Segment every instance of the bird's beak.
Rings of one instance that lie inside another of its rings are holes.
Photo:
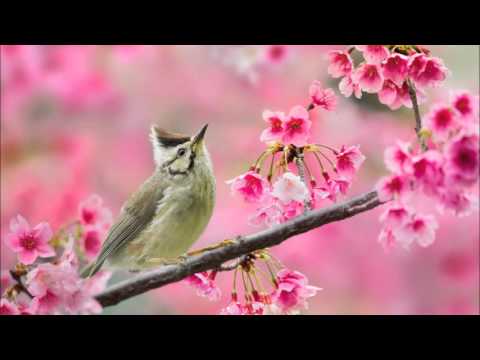
[[[200,144],[204,138],[208,125],[209,124],[205,124],[199,132],[193,137],[192,144],[192,148],[194,148],[196,150],[198,144]]]

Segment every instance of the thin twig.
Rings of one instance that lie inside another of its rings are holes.
[[[421,133],[422,127],[422,121],[419,109],[416,92],[415,88],[413,84],[410,79],[407,79],[408,90],[414,112],[416,126],[415,127],[415,131],[421,147],[423,152],[424,151],[428,150],[425,140]]]
[[[348,218],[376,207],[382,204],[377,195],[376,191],[372,191],[351,199],[345,202],[321,209],[312,211],[297,217],[287,222],[248,236],[240,236],[221,247],[215,248],[194,256],[188,256],[181,263],[163,266],[157,269],[142,273],[132,278],[115,284],[95,297],[104,307],[117,304],[124,300],[180,280],[199,272],[218,269],[223,264],[228,261],[233,260],[257,250],[278,245],[293,236],[301,234],[323,225]]]

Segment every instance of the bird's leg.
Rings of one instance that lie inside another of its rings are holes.
[[[196,250],[186,253],[186,256],[191,256],[198,255],[203,253],[206,251],[217,249],[228,245],[234,244],[236,241],[237,240],[230,239],[226,239],[217,244],[208,246],[198,250]],[[185,255],[183,255],[184,256],[185,258]]]

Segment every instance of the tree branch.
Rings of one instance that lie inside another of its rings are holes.
[[[407,79],[408,90],[414,112],[416,126],[415,127],[415,131],[420,144],[422,149],[422,151],[426,151],[428,149],[424,138],[421,133],[422,127],[422,122],[418,104],[416,92],[415,88],[413,84],[410,79]]]
[[[224,246],[209,250],[197,255],[188,257],[183,261],[173,265],[167,265],[141,274],[114,285],[95,297],[104,307],[114,305],[124,300],[165,285],[182,280],[186,277],[199,272],[220,268],[223,263],[237,258],[256,250],[278,245],[290,237],[300,234],[332,222],[339,221],[369,210],[382,204],[378,198],[376,191],[371,191],[342,203],[325,208],[309,212],[280,225],[246,236],[239,236]]]

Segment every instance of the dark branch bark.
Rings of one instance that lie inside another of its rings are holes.
[[[349,200],[320,210],[312,211],[297,217],[286,223],[246,236],[240,236],[225,246],[206,251],[202,254],[188,257],[183,262],[173,265],[167,265],[155,270],[149,271],[114,285],[95,297],[104,307],[114,305],[124,300],[171,283],[179,281],[190,275],[200,272],[219,268],[224,263],[256,250],[274,246],[279,244],[291,237],[300,234],[329,223],[342,220],[376,207],[381,204],[375,191],[372,191]]]

